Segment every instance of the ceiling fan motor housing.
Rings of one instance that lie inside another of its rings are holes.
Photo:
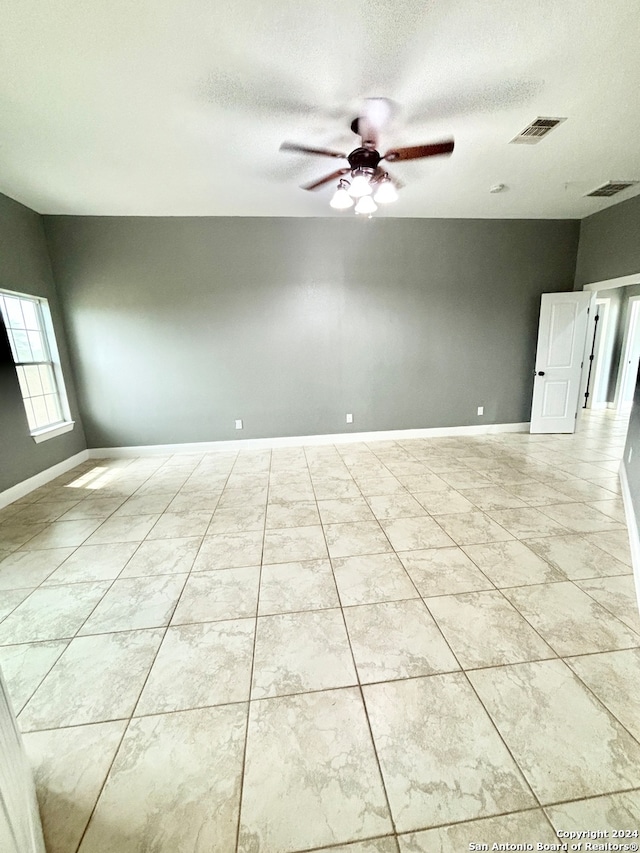
[[[360,147],[351,152],[348,156],[348,160],[352,171],[362,169],[375,170],[382,158],[378,151],[362,147]]]

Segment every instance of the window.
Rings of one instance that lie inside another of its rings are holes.
[[[68,431],[73,427],[69,411],[48,304],[46,299],[0,290],[0,309],[7,331],[31,434],[37,442]]]

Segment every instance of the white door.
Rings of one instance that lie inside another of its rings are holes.
[[[575,429],[582,384],[582,365],[584,361],[589,308],[596,295],[588,292],[542,294],[539,326],[530,429],[530,433],[573,433]]]
[[[2,675],[0,670],[0,850],[4,853],[45,853],[41,824],[32,774],[25,751],[21,735]]]

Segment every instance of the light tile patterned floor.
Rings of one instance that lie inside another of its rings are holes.
[[[627,422],[604,412],[589,414],[576,437],[509,434],[90,462],[0,511],[0,658],[36,775],[49,853],[288,853],[320,849],[348,853],[456,853],[480,843],[557,843],[555,830],[640,830],[640,626],[617,473]]]

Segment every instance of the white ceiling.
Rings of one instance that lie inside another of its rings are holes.
[[[393,172],[406,183],[398,203],[376,215],[420,217],[495,217],[580,218],[640,192],[640,186],[611,199],[585,199],[582,195],[609,179],[640,179],[640,0],[226,0],[3,0],[0,33],[0,190],[42,213],[136,215],[335,216],[328,206],[332,186],[318,193],[303,192],[297,185],[334,170],[339,162],[277,151],[282,139],[350,151],[358,143],[348,126],[364,96],[386,96],[399,104],[394,123],[380,143],[382,148],[433,141],[454,134],[457,149],[450,158],[395,164]],[[567,120],[536,146],[508,145],[512,138],[538,116],[567,116]],[[507,191],[491,196],[490,185],[506,183]]]

